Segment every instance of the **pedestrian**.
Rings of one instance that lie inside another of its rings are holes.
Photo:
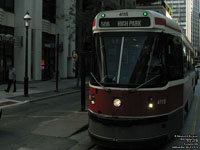
[[[14,87],[13,90],[13,92],[16,92],[16,70],[14,66],[10,66],[9,69],[8,83],[8,86],[6,90],[5,91],[5,92],[9,92],[10,88],[13,82]]]

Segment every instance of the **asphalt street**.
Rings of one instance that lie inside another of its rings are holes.
[[[74,136],[79,133],[74,133],[69,131],[73,131],[73,127],[67,124],[70,119],[75,119],[78,117],[79,122],[75,125],[79,128],[79,123],[81,126],[81,120],[83,117],[79,114],[84,114],[80,110],[81,106],[80,105],[80,92],[76,93],[69,94],[62,96],[26,103],[22,105],[19,105],[15,107],[9,107],[3,110],[3,115],[0,121],[0,149],[3,150],[67,150],[71,148],[79,142],[75,139],[69,137]],[[87,112],[84,113],[87,115]],[[60,128],[56,128],[56,126]],[[62,129],[62,131],[59,130]]]
[[[68,94],[55,97],[51,98],[43,99],[36,101],[30,101],[27,103],[13,107],[9,107],[3,110],[3,115],[0,121],[0,150],[111,150],[106,148],[97,146],[93,143],[88,135],[87,128],[87,124],[82,128],[82,124],[87,122],[87,113],[80,112],[81,108],[81,104],[80,100],[81,92],[69,92]],[[151,148],[149,147],[150,150],[162,150],[181,149],[196,150],[200,149],[199,147],[200,133],[200,116],[199,118],[200,110],[200,79],[195,91],[195,96],[190,109],[189,113],[185,115],[185,120],[183,128],[169,142],[164,145],[157,147]],[[68,122],[72,122],[76,120],[80,121],[73,124],[68,124]],[[193,146],[189,145],[186,149],[186,145],[193,144]],[[73,130],[75,126],[78,130]],[[88,91],[87,93],[86,102],[88,97]],[[191,140],[196,141],[191,143]],[[185,148],[181,148],[182,145]]]

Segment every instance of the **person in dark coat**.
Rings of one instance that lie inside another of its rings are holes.
[[[10,66],[9,69],[8,83],[8,86],[6,90],[5,91],[5,92],[9,92],[10,88],[13,82],[14,87],[13,90],[13,92],[16,92],[16,70],[14,66]]]

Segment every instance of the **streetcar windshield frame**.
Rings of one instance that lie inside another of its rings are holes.
[[[105,86],[120,87],[129,87],[134,88],[144,84],[143,88],[144,87],[161,87],[167,83],[166,75],[166,71],[165,50],[165,46],[164,37],[162,33],[150,32],[149,33],[145,32],[109,32],[105,33],[97,33],[94,35],[94,39],[95,57],[94,62],[95,66],[92,72],[96,78],[101,84]],[[91,79],[91,83],[95,84],[95,80]],[[143,83],[148,82],[145,84]]]

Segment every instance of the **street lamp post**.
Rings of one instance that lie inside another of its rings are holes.
[[[30,25],[30,22],[31,18],[28,12],[27,12],[24,17],[24,21],[26,30],[26,44],[25,59],[25,70],[24,85],[24,96],[28,97],[28,79],[29,81],[28,76],[28,29]]]

